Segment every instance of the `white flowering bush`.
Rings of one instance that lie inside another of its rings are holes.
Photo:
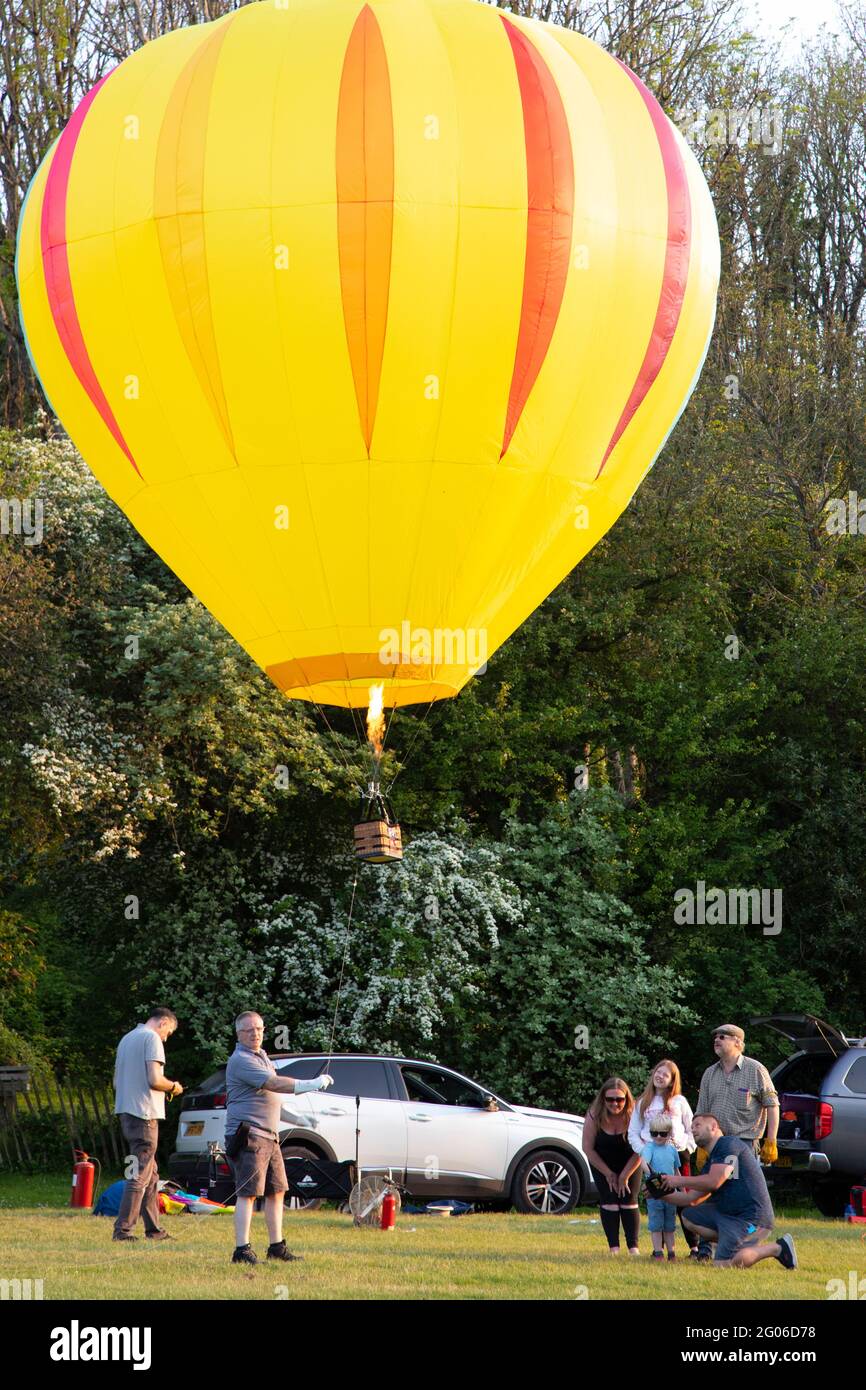
[[[149,768],[140,738],[111,727],[111,708],[69,688],[58,692],[57,700],[43,710],[43,736],[39,743],[25,743],[20,750],[31,770],[35,782],[47,795],[59,820],[67,825],[80,816],[90,825],[97,823],[90,851],[96,861],[119,852],[135,858],[146,824],[160,808],[172,805],[168,784],[158,754]]]
[[[518,923],[517,889],[499,876],[497,851],[457,836],[445,839],[430,833],[414,839],[401,866],[360,867],[351,929],[348,918],[353,870],[350,860],[339,895],[334,889],[342,874],[331,873],[330,897],[292,895],[269,905],[249,880],[246,868],[226,856],[193,882],[176,881],[175,903],[152,911],[143,903],[141,921],[126,928],[116,947],[118,964],[133,946],[141,968],[137,985],[143,999],[168,994],[185,1027],[217,1062],[232,1043],[232,1019],[242,1008],[255,1007],[265,1016],[269,1039],[278,1027],[288,1030],[292,1048],[334,1045],[335,1049],[422,1050],[429,1056],[463,1028],[482,992],[501,933]]]
[[[618,870],[616,840],[602,818],[571,802],[538,827],[513,827],[506,841],[478,841],[459,827],[449,834],[424,833],[411,839],[401,864],[379,867],[334,860],[301,891],[273,901],[261,889],[262,873],[222,854],[194,883],[178,881],[177,902],[150,915],[136,931],[136,957],[150,962],[139,983],[150,999],[167,993],[197,1043],[218,1063],[233,1045],[232,1019],[243,1008],[256,1008],[266,1020],[266,1046],[294,1049],[372,1050],[437,1059],[471,1073],[508,1098],[559,1108],[581,1109],[609,1072],[619,1071],[641,1087],[653,1059],[669,1050],[672,1033],[694,1019],[683,998],[689,982],[649,959],[645,928],[611,889]],[[586,1046],[576,1046],[577,1028],[587,1030]]]
[[[410,841],[402,864],[360,868],[351,930],[345,893],[313,922],[305,921],[286,956],[282,978],[286,1010],[297,1014],[297,1000],[306,1000],[305,1018],[298,1020],[296,1045],[319,1046],[330,1044],[340,970],[343,974],[334,1045],[337,1049],[421,1050],[428,1056],[462,1033],[484,991],[501,933],[513,929],[519,920],[518,889],[502,875],[499,846],[481,844],[459,834],[444,838],[430,831]],[[282,919],[288,931],[292,914]]]
[[[109,497],[80,456],[69,438],[64,436],[46,441],[20,436],[15,440],[16,463],[22,473],[32,479],[34,495],[44,500],[45,541],[54,549],[62,541],[86,548],[98,549],[103,545],[107,518],[120,515]]]

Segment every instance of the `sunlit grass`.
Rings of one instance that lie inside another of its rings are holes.
[[[648,1234],[641,1232],[642,1256],[610,1258],[595,1214],[585,1207],[574,1220],[495,1213],[459,1217],[401,1216],[393,1232],[354,1228],[351,1219],[330,1207],[311,1213],[287,1213],[286,1232],[290,1248],[304,1257],[303,1262],[280,1265],[263,1260],[267,1244],[263,1216],[254,1216],[253,1244],[262,1259],[256,1269],[230,1265],[233,1236],[231,1216],[163,1218],[175,1239],[169,1242],[112,1243],[112,1220],[61,1207],[35,1207],[32,1187],[29,1208],[11,1206],[15,1194],[4,1179],[0,1205],[0,1278],[42,1279],[44,1298],[111,1299],[561,1299],[826,1299],[828,1280],[866,1277],[866,1247],[861,1228],[801,1214],[781,1218],[776,1230],[793,1232],[802,1266],[792,1273],[770,1260],[747,1272],[687,1264],[685,1245],[678,1236],[678,1263],[651,1263]]]

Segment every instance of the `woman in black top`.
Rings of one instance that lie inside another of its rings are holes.
[[[628,1141],[627,1132],[635,1102],[628,1085],[620,1077],[611,1077],[604,1083],[586,1115],[583,1136],[583,1151],[590,1165],[599,1194],[601,1222],[612,1254],[620,1253],[619,1230],[621,1221],[629,1254],[638,1255],[639,1212],[638,1199],[641,1177],[640,1159]]]

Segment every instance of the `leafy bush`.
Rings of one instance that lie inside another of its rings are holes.
[[[42,1054],[26,1039],[12,1029],[0,1017],[0,1064],[26,1066],[30,1069],[30,1074],[38,1080],[47,1082],[51,1074],[50,1066]]]

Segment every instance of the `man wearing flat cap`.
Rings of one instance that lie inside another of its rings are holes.
[[[761,1062],[744,1055],[745,1035],[743,1029],[734,1024],[723,1024],[713,1030],[713,1040],[717,1061],[706,1069],[702,1077],[696,1113],[715,1115],[725,1137],[734,1137],[752,1144],[756,1154],[764,1164],[774,1163],[778,1156],[776,1141],[779,1122],[778,1096],[768,1071]]]

